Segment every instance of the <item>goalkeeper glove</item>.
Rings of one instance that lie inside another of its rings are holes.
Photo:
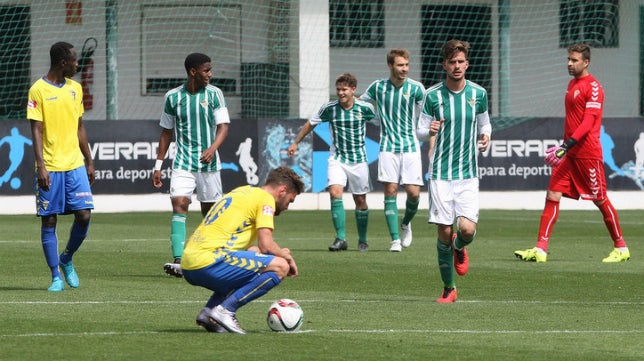
[[[559,165],[562,159],[571,147],[576,144],[576,139],[570,138],[559,146],[554,146],[547,149],[546,152],[545,163],[551,166],[551,167],[555,167]]]

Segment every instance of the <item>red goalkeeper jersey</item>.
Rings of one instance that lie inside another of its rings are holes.
[[[567,156],[571,156],[576,158],[595,159],[602,159],[602,150],[600,140],[600,131],[602,119],[604,96],[604,92],[602,86],[591,74],[578,79],[574,78],[570,81],[565,98],[565,103],[566,115],[564,127],[564,141],[571,137],[577,141],[577,144],[570,149]]]

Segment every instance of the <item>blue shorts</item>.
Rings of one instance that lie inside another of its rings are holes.
[[[94,209],[93,198],[85,166],[80,167],[69,171],[55,171],[49,172],[50,184],[49,191],[45,191],[37,186],[37,178],[35,183],[36,195],[37,216],[47,216],[57,214],[68,214],[78,210],[89,209]]]
[[[274,255],[269,255],[251,251],[238,251],[232,252],[222,251],[220,257],[212,264],[197,270],[183,270],[183,276],[190,284],[203,287],[224,295],[248,283],[266,268],[275,257]]]

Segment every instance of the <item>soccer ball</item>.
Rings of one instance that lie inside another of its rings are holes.
[[[299,330],[303,322],[303,312],[298,303],[290,299],[279,299],[272,303],[268,309],[267,318],[267,322],[270,329],[277,332],[293,332]]]

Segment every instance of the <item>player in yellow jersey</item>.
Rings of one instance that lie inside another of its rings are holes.
[[[93,198],[90,186],[94,180],[94,167],[82,118],[84,111],[82,100],[83,96],[81,85],[70,78],[76,73],[78,64],[76,51],[70,43],[58,42],[51,46],[50,51],[51,66],[47,74],[32,85],[28,95],[27,120],[30,119],[36,167],[36,196],[37,214],[41,219],[41,239],[46,261],[51,270],[52,282],[48,290],[53,292],[64,291],[64,285],[59,268],[63,270],[64,277],[70,287],[75,288],[79,286],[79,279],[72,263],[72,256],[78,249],[87,235],[93,204]],[[65,250],[58,256],[58,241],[56,233],[57,215],[74,213],[74,220]]]
[[[241,186],[231,191],[214,204],[197,229],[186,243],[181,262],[183,276],[190,284],[204,287],[214,292],[197,316],[196,323],[211,332],[223,332],[246,333],[240,326],[235,316],[237,309],[251,301],[260,297],[279,284],[284,277],[289,276],[294,277],[298,275],[298,268],[288,248],[282,248],[273,240],[274,218],[287,208],[303,190],[304,185],[299,176],[289,167],[278,167],[270,172],[263,187]]]

